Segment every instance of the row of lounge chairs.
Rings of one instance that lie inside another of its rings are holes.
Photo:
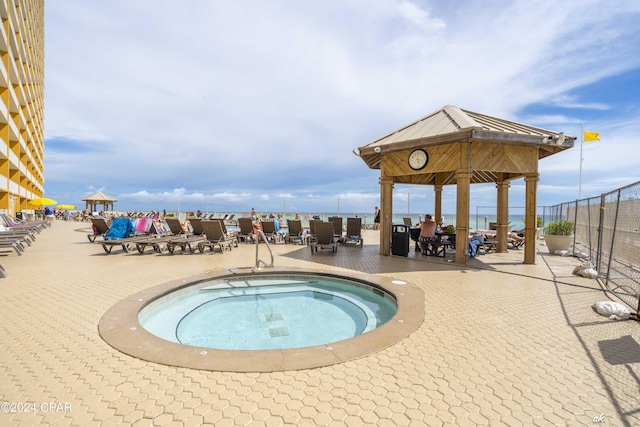
[[[51,226],[51,223],[47,221],[18,221],[6,214],[0,212],[0,221],[3,225],[4,230],[0,232],[0,254],[5,256],[14,251],[19,256],[24,255],[27,247],[32,245],[36,239],[36,234],[38,234],[44,229]],[[7,272],[0,264],[0,277],[7,277]]]
[[[114,218],[109,226],[103,218],[92,218],[93,233],[87,235],[89,242],[101,244],[106,254],[110,254],[113,248],[120,246],[124,252],[131,252],[135,249],[142,254],[148,247],[159,253],[166,251],[173,254],[176,248],[193,253],[196,249],[202,253],[208,248],[212,251],[217,247],[223,252],[237,246],[240,241],[255,242],[257,238],[252,218],[238,218],[239,232],[232,234],[227,231],[225,220],[221,218],[209,220],[198,218],[189,218],[190,231],[185,231],[179,220],[174,218],[167,218],[165,222],[169,229],[168,233],[157,230],[151,218],[138,218],[135,222],[127,218]],[[287,220],[288,231],[286,234],[277,232],[274,221],[262,221],[262,231],[268,240],[274,242],[294,243],[310,245],[313,253],[321,249],[331,248],[336,253],[338,244],[348,245],[354,243],[362,247],[363,243],[361,223],[361,218],[347,218],[346,234],[342,228],[342,218],[334,216],[329,223],[318,220],[310,220],[310,233],[305,233],[300,220]]]
[[[101,244],[105,253],[110,254],[113,248],[120,246],[124,252],[131,252],[135,249],[142,254],[149,247],[160,254],[165,250],[173,255],[176,248],[180,248],[184,253],[188,249],[192,254],[197,249],[202,254],[208,246],[212,252],[216,246],[223,252],[237,245],[237,240],[227,232],[223,219],[205,220],[198,218],[189,218],[190,232],[185,232],[179,219],[167,218],[165,222],[169,228],[168,232],[157,230],[152,219],[140,218],[135,221],[123,217],[114,218],[105,232],[104,228],[106,221],[98,219],[92,219],[95,229],[93,234],[88,235],[89,242]],[[101,235],[102,239],[98,240]]]

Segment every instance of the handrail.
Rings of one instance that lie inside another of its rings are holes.
[[[257,230],[258,235],[256,239],[256,262],[255,269],[260,269],[261,262],[265,267],[270,268],[274,268],[274,257],[272,249],[263,231],[261,230]],[[260,236],[264,241],[270,253],[271,259],[270,265],[266,263],[266,262],[259,258],[259,250]]]

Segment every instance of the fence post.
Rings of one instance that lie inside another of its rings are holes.
[[[574,215],[574,219],[573,224],[574,224],[573,237],[573,252],[575,255],[576,243],[576,234],[577,226],[578,214],[579,200],[576,200],[575,205]]]
[[[597,257],[596,260],[596,266],[595,264],[596,271],[601,272],[602,255],[603,245],[603,233],[604,221],[606,205],[606,197],[604,193],[601,194],[599,213],[598,232],[598,240],[596,250]]]
[[[616,209],[613,226],[611,241],[611,245],[609,255],[609,263],[608,261],[606,280],[605,282],[607,285],[610,278],[611,264],[613,257],[613,253],[616,233],[619,210],[620,198],[621,192],[619,189],[617,192]]]

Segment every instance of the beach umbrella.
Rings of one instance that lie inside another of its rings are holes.
[[[73,205],[59,204],[61,205],[57,205],[56,208],[61,209],[69,210],[77,208],[75,207],[77,206]]]
[[[57,202],[55,200],[47,198],[37,198],[28,202],[29,205],[37,207],[42,207],[46,205],[55,205]]]

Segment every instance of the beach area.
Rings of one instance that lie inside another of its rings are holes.
[[[237,425],[270,426],[331,425],[422,426],[445,425],[468,426],[559,425],[578,426],[596,423],[619,426],[640,424],[637,368],[640,358],[636,321],[613,321],[592,311],[591,304],[608,298],[597,281],[572,275],[579,259],[549,255],[543,242],[537,242],[537,264],[524,266],[520,249],[472,258],[467,265],[456,265],[447,257],[424,257],[411,250],[408,257],[379,255],[379,231],[363,230],[364,246],[339,247],[335,256],[328,252],[312,255],[307,245],[271,244],[276,267],[340,273],[373,275],[419,287],[424,293],[424,319],[416,331],[400,341],[366,356],[320,368],[247,373],[180,368],[146,361],[116,351],[100,337],[97,327],[103,315],[115,304],[143,290],[172,281],[185,282],[205,274],[255,266],[256,246],[243,243],[231,250],[200,253],[114,252],[107,256],[99,243],[89,243],[90,224],[85,222],[58,221],[42,231],[21,257],[12,252],[0,260],[9,277],[1,279],[3,294],[0,313],[2,333],[0,399],[3,405],[0,421],[4,426],[61,425],[102,426],[228,426]],[[268,251],[263,243],[258,247],[262,258]]]

